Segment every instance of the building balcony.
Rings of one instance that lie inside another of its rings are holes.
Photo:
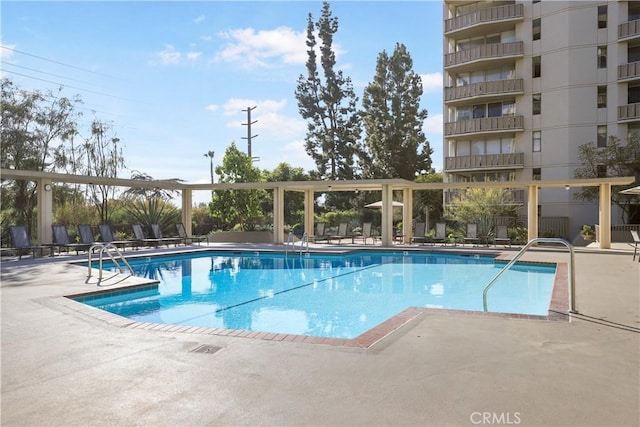
[[[444,170],[448,172],[457,171],[468,171],[482,169],[515,169],[524,167],[524,153],[504,153],[500,154],[494,154],[476,155],[452,157],[446,157],[445,160]]]
[[[513,28],[513,21],[520,21],[524,19],[523,4],[510,4],[482,9],[475,12],[459,16],[444,21],[444,31],[445,35],[450,36],[454,35],[459,38],[464,37],[470,37],[484,32],[483,26],[490,23],[492,32],[499,32]]]
[[[446,88],[444,92],[444,101],[451,104],[457,101],[462,101],[474,98],[500,97],[502,95],[524,94],[524,86],[523,79],[511,79],[509,80],[487,81],[461,86]]]
[[[501,62],[524,56],[524,45],[522,41],[486,44],[460,51],[444,54],[444,65],[445,69],[451,69],[455,68],[463,72],[465,68],[471,69],[476,68],[484,62],[490,62],[497,65]]]
[[[635,80],[640,79],[640,62],[634,62],[630,63],[624,64],[618,66],[618,81],[631,81]]]
[[[634,20],[618,25],[618,41],[628,40],[640,37],[640,20]]]
[[[525,189],[508,189],[510,202],[512,204],[516,204],[520,205],[524,204],[525,200]],[[460,189],[453,189],[444,191],[445,204],[455,204],[459,194],[466,190]]]
[[[450,137],[461,136],[471,134],[485,134],[494,133],[498,134],[507,132],[524,131],[524,116],[502,116],[500,117],[491,117],[465,120],[461,120],[444,124],[444,135]]]
[[[625,122],[640,121],[640,103],[631,104],[620,106],[618,106],[618,122]]]

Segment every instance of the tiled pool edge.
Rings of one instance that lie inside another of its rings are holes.
[[[410,307],[352,339],[336,338],[239,330],[153,323],[145,322],[138,322],[79,302],[73,299],[79,297],[93,295],[105,291],[94,291],[55,298],[59,303],[68,309],[98,319],[116,327],[164,332],[172,332],[248,338],[270,341],[295,342],[367,349],[399,329],[425,314],[478,316],[483,317],[535,320],[560,321],[568,321],[569,299],[568,294],[567,263],[555,263],[556,271],[548,315],[534,315],[430,308]],[[142,285],[128,286],[117,291],[125,292],[137,288],[151,286],[147,283]],[[539,264],[554,264],[544,262]]]

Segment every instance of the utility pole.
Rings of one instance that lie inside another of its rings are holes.
[[[252,157],[252,139],[259,135],[252,135],[251,129],[251,125],[256,123],[258,120],[251,122],[251,111],[257,108],[257,106],[249,107],[245,110],[240,110],[247,113],[247,123],[241,124],[247,126],[247,137],[241,137],[247,140],[247,154],[252,160],[260,158],[256,158]]]

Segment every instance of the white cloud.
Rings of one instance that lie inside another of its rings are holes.
[[[204,41],[210,41],[214,38],[213,37],[209,35],[204,35],[206,36],[201,36],[200,39]]]
[[[288,27],[280,27],[273,30],[263,30],[257,31],[252,28],[230,30],[217,34],[220,38],[228,41],[224,48],[215,55],[214,61],[239,63],[246,67],[258,66],[263,67],[271,67],[281,64],[304,64],[307,59],[306,46],[306,31],[297,32]],[[344,53],[339,44],[334,44],[333,49],[337,57]]]
[[[172,45],[166,45],[163,51],[157,53],[157,55],[160,59],[162,64],[165,65],[172,64],[176,64],[180,62],[182,56],[180,52],[176,51]]]
[[[420,75],[422,81],[423,89],[423,93],[435,93],[443,91],[443,75],[439,72],[435,73],[425,74]]]
[[[426,133],[439,134],[443,134],[443,114],[436,114],[427,118],[423,124],[423,129]]]
[[[203,22],[206,18],[204,15],[201,15],[196,18],[195,18],[193,22],[196,24],[199,24]]]
[[[187,52],[186,57],[189,60],[194,60],[199,58],[202,54],[202,52],[197,52],[193,51],[191,52]]]
[[[218,110],[219,106],[215,104],[211,104],[205,107],[205,109],[209,111],[214,112]]]

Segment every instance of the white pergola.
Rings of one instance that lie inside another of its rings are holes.
[[[233,190],[244,190],[259,189],[272,190],[274,199],[273,226],[274,244],[284,244],[284,191],[304,192],[305,199],[304,229],[308,236],[314,236],[314,193],[340,191],[345,192],[368,191],[382,191],[382,221],[381,238],[383,246],[391,246],[393,242],[393,191],[403,191],[403,234],[405,243],[411,242],[413,203],[413,191],[477,188],[507,188],[511,189],[528,188],[528,240],[538,237],[538,189],[555,187],[568,188],[599,186],[599,237],[600,247],[606,249],[611,248],[611,186],[633,184],[635,177],[610,177],[604,178],[543,181],[480,182],[474,183],[419,183],[402,179],[357,180],[345,181],[308,181],[201,184],[193,184],[164,180],[139,180],[8,169],[0,169],[0,179],[7,179],[35,181],[37,185],[37,205],[38,239],[39,243],[47,243],[52,241],[53,200],[50,185],[56,182],[65,183],[90,184],[135,188],[156,188],[180,191],[182,196],[182,219],[188,234],[191,234],[192,191]]]

